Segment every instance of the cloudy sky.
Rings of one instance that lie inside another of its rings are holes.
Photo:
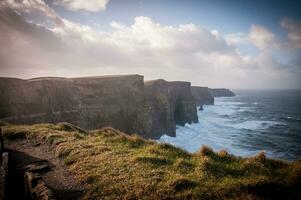
[[[107,0],[0,0],[0,76],[30,78],[40,76],[59,76],[70,77],[113,74],[142,74],[147,79],[186,80],[195,85],[214,87],[245,88],[301,88],[301,16],[300,12],[301,1],[235,0],[230,1],[214,0]]]

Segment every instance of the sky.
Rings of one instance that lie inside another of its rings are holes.
[[[301,1],[257,0],[249,1],[243,0],[222,1],[218,0],[79,0],[1,0],[0,5],[0,76],[8,77],[29,78],[45,76],[73,77],[118,74],[141,74],[148,80],[161,78],[170,81],[174,80],[189,81],[194,85],[216,87],[259,89],[301,89],[301,12],[299,12]]]

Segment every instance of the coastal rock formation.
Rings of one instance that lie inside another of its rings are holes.
[[[160,138],[161,135],[166,134],[171,136],[175,136],[175,124],[171,115],[171,110],[168,93],[168,85],[167,81],[160,79],[158,80],[146,81],[145,84],[145,90],[146,104],[149,109],[150,114],[152,119],[150,130],[151,135],[145,136],[148,138]]]
[[[191,89],[192,94],[196,102],[196,105],[202,107],[204,105],[213,105],[214,103],[214,98],[211,93],[209,88],[207,87],[192,86]]]
[[[88,130],[109,126],[131,134],[136,133],[146,138],[158,138],[163,134],[175,135],[175,128],[176,124],[181,125],[188,123],[197,122],[196,105],[192,95],[189,82],[167,82],[163,80],[149,81],[144,84],[143,76],[137,75],[126,75],[122,76],[104,76],[73,78],[61,78],[53,77],[37,78],[26,80],[11,78],[0,78],[0,120],[18,124],[50,123],[67,122],[74,124]]]
[[[159,138],[162,134],[166,134],[171,136],[175,136],[176,125],[185,125],[185,123],[194,123],[198,122],[196,107],[196,105],[190,90],[190,83],[177,81],[178,82],[168,82],[164,80],[160,79],[159,80],[145,81],[145,89],[146,103],[149,108],[152,120],[150,133],[151,133],[152,138]]]
[[[230,97],[235,96],[235,93],[229,90],[230,89],[222,88],[217,88],[213,89],[210,89],[211,94],[215,97]]]
[[[73,123],[86,129],[93,129],[107,126],[111,126],[130,133],[142,133],[146,131],[147,125],[143,116],[144,110],[144,89],[143,76],[137,75],[128,75],[126,76],[112,76],[98,77],[76,78],[39,78],[26,80],[5,78],[0,78],[0,96],[1,100],[0,105],[0,119],[6,121],[14,123],[23,124],[43,123],[48,122],[55,123],[64,121]]]
[[[186,122],[187,123],[197,123],[198,121],[195,99],[193,97],[191,93],[191,83],[189,82],[175,81],[171,82],[168,82],[168,93],[171,105],[171,113],[175,113],[173,114],[174,120],[173,120],[176,124],[184,126]]]

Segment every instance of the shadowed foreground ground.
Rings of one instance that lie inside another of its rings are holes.
[[[10,152],[19,150],[32,157],[37,149],[40,153],[36,154],[39,158],[55,164],[52,170],[54,174],[58,174],[57,179],[64,178],[64,170],[68,171],[74,179],[69,181],[57,180],[63,184],[56,184],[56,191],[61,185],[63,189],[65,182],[69,184],[69,190],[60,190],[67,197],[72,197],[73,192],[79,192],[78,187],[83,188],[82,196],[76,196],[85,199],[300,199],[301,193],[297,188],[301,188],[301,162],[289,163],[282,161],[267,159],[263,153],[251,158],[242,158],[231,155],[225,151],[215,152],[208,147],[202,147],[198,153],[192,154],[167,144],[158,144],[153,141],[143,139],[137,136],[130,136],[111,128],[105,128],[89,132],[84,131],[67,123],[62,123],[57,125],[49,124],[43,124],[28,126],[6,125],[2,127]]]

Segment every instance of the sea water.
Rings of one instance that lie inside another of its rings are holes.
[[[184,126],[177,126],[176,133],[176,137],[171,137],[164,134],[159,141],[169,143],[182,148],[190,152],[197,152],[203,144],[210,146],[215,150],[226,150],[234,155],[243,156],[252,156],[259,152],[264,151],[268,157],[280,159],[293,160],[300,159],[301,153],[301,90],[251,90],[245,91],[237,89],[235,97],[227,97],[215,98],[215,105],[205,105],[203,111],[198,111],[199,123],[191,124],[187,124]]]

